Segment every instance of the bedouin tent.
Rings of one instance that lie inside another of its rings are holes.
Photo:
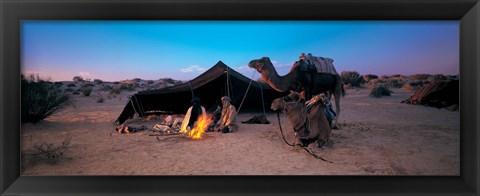
[[[440,108],[447,107],[459,104],[459,80],[452,80],[450,81],[440,81],[429,84],[423,87],[414,93],[409,99],[402,101],[402,103],[414,104],[418,104],[423,105]]]
[[[191,105],[190,102],[193,96],[199,97],[202,104],[207,110],[217,104],[221,105],[220,98],[223,96],[230,96],[233,104],[238,110],[252,112],[265,112],[265,110],[269,110],[271,102],[276,98],[285,96],[288,92],[278,92],[273,89],[267,84],[253,81],[219,61],[211,68],[197,77],[187,82],[175,86],[159,89],[139,92],[131,96],[122,112],[115,122],[120,125],[136,114],[140,117],[147,116],[153,114],[184,114]]]

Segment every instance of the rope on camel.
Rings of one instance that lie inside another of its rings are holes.
[[[307,148],[305,147],[300,146],[300,144],[295,144],[297,145],[291,144],[286,140],[284,136],[282,127],[281,126],[280,117],[280,113],[281,112],[277,111],[277,117],[281,133],[283,139],[286,144],[293,147],[295,146],[299,146],[303,149],[308,153],[314,157],[321,160],[330,163],[334,163],[331,161],[327,160],[316,154]]]

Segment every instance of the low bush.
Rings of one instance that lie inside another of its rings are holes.
[[[435,75],[431,75],[428,79],[428,81],[432,82],[443,81],[447,80],[448,78],[448,77],[441,74],[437,74]]]
[[[376,75],[370,74],[365,75],[363,77],[364,81],[368,83],[368,82],[373,79],[377,79],[380,78]]]
[[[409,84],[405,84],[400,88],[406,91],[411,91],[415,89],[415,87],[414,87]]]
[[[73,83],[71,83],[66,86],[68,87],[75,87],[77,86]]]
[[[36,76],[32,74],[26,79],[22,74],[21,79],[21,122],[24,123],[29,122],[36,123],[46,118],[51,115],[64,109],[70,104],[69,100],[69,96],[65,94],[59,93],[59,89],[52,83],[41,79],[37,74]]]
[[[110,94],[120,94],[122,90],[118,87],[120,86],[115,86],[110,90]]]
[[[372,96],[378,98],[382,96],[390,96],[392,92],[393,91],[389,90],[385,85],[378,84],[380,85],[377,85],[371,89],[370,96]]]
[[[85,96],[90,96],[90,95],[93,90],[93,88],[89,87],[84,87],[80,88],[80,90],[83,94]]]
[[[66,158],[64,153],[70,148],[71,137],[66,137],[60,145],[56,145],[42,141],[35,144],[30,148],[22,152],[22,162],[29,165],[33,165],[41,163],[45,163],[53,165]]]
[[[83,87],[95,87],[95,84],[87,83],[89,84],[85,84],[81,86]]]
[[[409,76],[409,79],[414,82],[424,81],[428,80],[428,78],[432,75],[426,74],[417,74]]]
[[[363,78],[358,72],[354,71],[342,71],[340,75],[342,80],[344,84],[347,84],[351,86],[352,87],[360,87],[361,84],[365,83],[365,81]]]
[[[94,79],[94,81],[93,82],[97,84],[101,84],[104,82],[102,80],[98,79]]]
[[[74,76],[72,80],[75,82],[83,82],[86,81],[82,78],[84,77],[78,76]]]
[[[102,97],[99,98],[95,101],[98,103],[102,103],[106,100]]]
[[[75,90],[71,88],[67,88],[63,91],[66,92],[73,92]]]

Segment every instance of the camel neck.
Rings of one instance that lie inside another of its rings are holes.
[[[283,76],[280,76],[273,66],[273,64],[269,64],[269,65],[266,72],[262,73],[262,75],[267,83],[273,88],[278,91],[283,92],[285,92],[292,89],[290,86],[292,83],[293,72],[289,72],[289,73]]]

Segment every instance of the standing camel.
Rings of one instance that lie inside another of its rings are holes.
[[[344,91],[342,82],[340,77],[337,73],[336,75],[327,73],[318,73],[315,71],[302,71],[301,68],[306,64],[302,59],[294,63],[290,72],[283,76],[279,76],[272,63],[268,57],[263,57],[263,58],[250,61],[248,65],[251,68],[255,68],[262,76],[263,80],[267,83],[274,89],[280,92],[292,91],[301,92],[302,98],[308,100],[315,95],[326,92],[329,97],[333,94],[335,101],[336,114],[337,116],[333,126],[337,126],[340,113],[340,96],[344,96]]]

